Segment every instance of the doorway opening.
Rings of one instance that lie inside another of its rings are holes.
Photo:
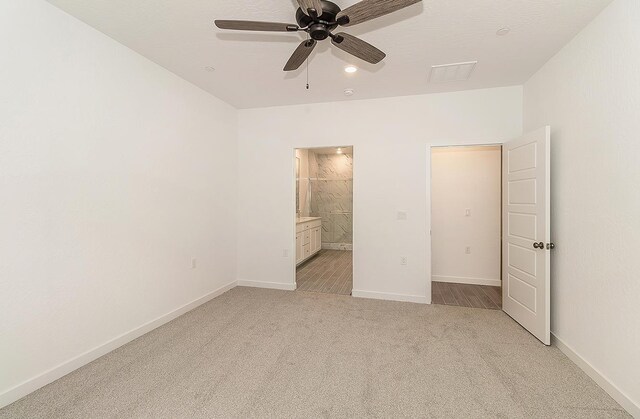
[[[296,185],[296,217],[295,221],[296,275],[296,290],[300,291],[347,295],[351,295],[353,282],[353,146],[337,146],[333,147],[299,149],[295,149]]]
[[[502,251],[501,247],[502,223],[502,149],[501,145],[474,146],[431,147],[431,197],[432,287],[432,302],[436,304],[500,310],[502,306]]]

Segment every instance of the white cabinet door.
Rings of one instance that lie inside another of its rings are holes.
[[[550,128],[546,127],[504,144],[503,151],[503,310],[545,344],[550,345],[550,250],[554,247],[550,240]]]
[[[304,258],[303,243],[303,236],[304,232],[301,232],[296,234],[296,263],[299,263]]]
[[[313,229],[311,241],[312,245],[312,253],[316,253],[320,251],[321,249],[321,227],[317,227]]]
[[[303,246],[303,255],[304,253],[303,259],[310,257],[311,253],[310,244],[308,243],[304,245]]]
[[[315,237],[316,233],[315,228],[312,228],[310,231],[310,254],[314,254],[316,252],[315,241]]]

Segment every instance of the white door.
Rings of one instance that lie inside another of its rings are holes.
[[[550,240],[550,127],[546,127],[504,144],[503,149],[503,257],[502,265],[503,279],[503,310],[546,345],[550,345],[550,251],[554,246]]]

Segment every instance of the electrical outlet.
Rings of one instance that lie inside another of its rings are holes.
[[[467,254],[471,254],[471,247],[469,246],[468,245],[465,249],[465,253]]]
[[[287,249],[283,249],[282,256],[284,258],[288,258],[289,254],[289,250]]]
[[[192,258],[191,261],[191,267],[192,269],[196,269],[197,265],[197,260],[196,258]]]
[[[408,215],[407,211],[401,210],[397,212],[397,220],[399,220],[403,221],[407,220],[408,216]]]
[[[400,260],[400,264],[403,266],[406,266],[407,264],[407,257],[405,256],[401,256]]]
[[[471,209],[467,208],[465,211],[465,215],[466,217],[470,217],[471,215]]]

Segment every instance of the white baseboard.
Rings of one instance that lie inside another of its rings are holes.
[[[135,339],[165,324],[228,291],[237,285],[237,280],[226,285],[172,311],[119,336],[97,347],[87,351],[20,384],[0,394],[0,408],[8,405],[52,382],[89,363]]]
[[[383,300],[387,300],[396,301],[417,303],[424,304],[429,304],[429,300],[426,296],[408,295],[401,294],[383,293],[375,292],[371,291],[353,290],[352,295],[353,297]]]
[[[571,347],[554,334],[552,332],[552,343],[592,379],[629,413],[635,418],[640,418],[640,403],[635,402],[607,378],[596,368],[583,358]]]
[[[293,291],[297,288],[295,284],[280,283],[270,282],[257,281],[243,280],[238,280],[238,286],[258,288],[274,289],[281,290]]]
[[[468,284],[475,285],[479,285],[494,286],[501,287],[501,279],[488,279],[482,278],[462,277],[446,276],[436,275],[432,275],[432,281],[450,283]]]

